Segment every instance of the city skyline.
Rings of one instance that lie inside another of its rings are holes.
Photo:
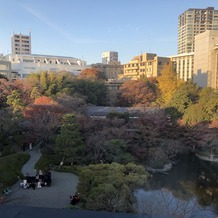
[[[164,1],[158,0],[151,2],[147,2],[143,0],[128,1],[122,0],[118,1],[112,0],[104,4],[99,0],[87,1],[89,0],[80,0],[44,1],[40,0],[36,2],[24,0],[17,1],[13,0],[9,0],[1,4],[0,13],[0,17],[2,21],[0,37],[0,53],[7,54],[11,54],[11,34],[16,33],[28,34],[31,32],[33,54],[43,54],[64,56],[68,56],[83,59],[89,64],[101,62],[101,53],[107,51],[117,51],[119,55],[119,60],[123,64],[128,62],[136,55],[147,52],[151,53],[155,53],[159,56],[169,56],[177,54],[177,45],[178,19],[179,15],[190,8],[202,8],[213,7],[218,10],[218,0],[212,0],[208,2],[204,0],[194,0],[191,2],[188,0],[184,0],[181,5],[172,0]]]

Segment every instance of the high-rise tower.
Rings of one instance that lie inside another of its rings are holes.
[[[22,35],[21,33],[19,34],[13,34],[11,37],[11,42],[12,54],[31,54],[31,33],[28,34],[30,35]]]
[[[207,30],[218,30],[218,10],[214,10],[214,7],[209,7],[205,9],[199,9],[191,8],[189,9],[179,16],[178,23],[178,54],[180,54],[194,52],[194,47],[195,35],[197,35],[206,31]]]

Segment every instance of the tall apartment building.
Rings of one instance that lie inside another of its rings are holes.
[[[21,34],[13,34],[11,37],[11,44],[12,54],[31,54],[31,36],[30,32],[29,35],[24,35],[20,33]]]
[[[197,35],[206,31],[207,30],[218,30],[218,10],[214,10],[214,7],[209,7],[205,9],[201,9],[191,8],[189,9],[179,16],[178,23],[178,54],[194,52],[195,48],[195,35]]]
[[[114,51],[106,51],[108,52],[103,52],[102,55],[102,64],[110,64],[117,63],[118,61],[118,52]]]
[[[123,74],[118,76],[121,79],[138,79],[144,76],[147,77],[155,77],[159,76],[164,65],[164,64],[168,64],[170,60],[170,58],[164,57],[158,57],[157,54],[148,53],[144,53],[142,54],[134,57],[131,61],[126,64],[123,65]]]
[[[205,9],[201,9],[191,8],[183,13],[178,17],[178,54],[170,58],[175,64],[177,73],[179,78],[185,81],[193,79],[194,69],[194,64],[195,60],[194,56],[196,48],[195,41],[195,36],[196,36],[208,30],[218,30],[218,10],[215,10],[214,7],[209,7]]]

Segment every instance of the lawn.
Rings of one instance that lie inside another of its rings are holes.
[[[17,153],[15,154],[14,154],[6,156],[0,158],[0,188],[4,188],[4,187],[13,185],[17,180],[18,176],[22,176],[21,170],[23,165],[29,160],[30,156],[29,154],[25,153]]]

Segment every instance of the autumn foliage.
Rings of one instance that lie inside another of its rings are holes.
[[[127,104],[122,106],[151,106],[153,102],[155,102],[157,95],[157,91],[155,83],[155,79],[151,79],[149,80],[129,80],[127,81],[121,86],[120,91],[120,97],[118,105],[119,104],[125,103]]]
[[[98,69],[92,68],[88,68],[82,71],[81,72],[78,78],[81,79],[87,79],[96,80],[101,79],[101,73]]]
[[[41,96],[43,97],[40,97],[36,99],[35,98],[34,105],[57,105],[57,101],[56,103],[52,98],[45,96]]]

